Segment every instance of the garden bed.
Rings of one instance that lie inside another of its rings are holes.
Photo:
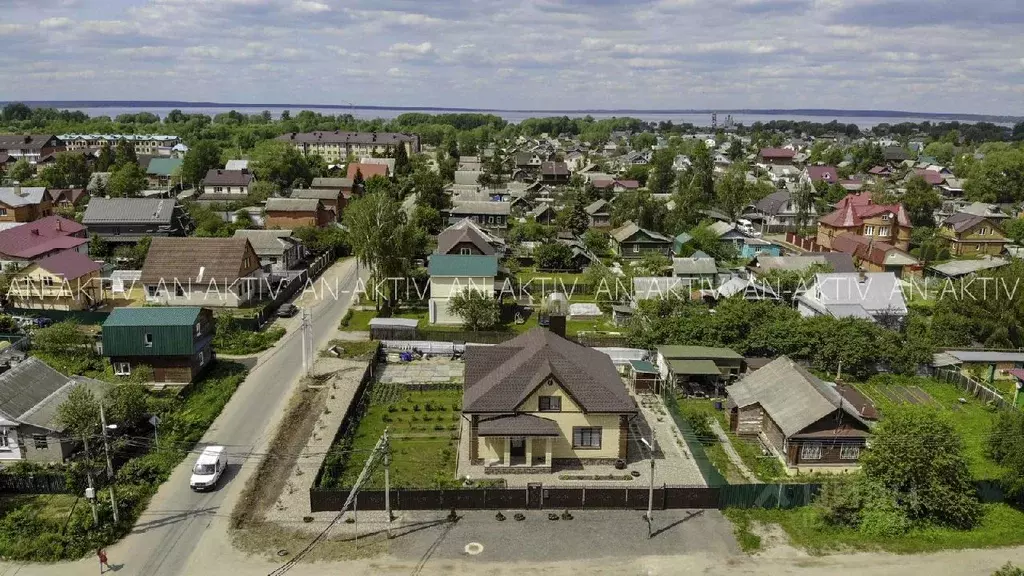
[[[462,391],[461,387],[420,391],[410,390],[400,383],[375,383],[366,392],[366,405],[351,436],[340,438],[333,444],[324,463],[319,486],[325,488],[345,488],[353,485],[373,448],[386,429],[389,429],[392,458],[390,480],[394,488],[432,488],[454,486],[458,484],[455,477],[458,452]],[[380,489],[384,486],[383,468],[378,466],[371,475],[367,487]]]

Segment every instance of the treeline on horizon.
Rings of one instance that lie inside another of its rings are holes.
[[[7,132],[98,133],[162,133],[180,136],[187,143],[208,139],[226,142],[243,149],[251,148],[257,142],[290,132],[333,131],[405,132],[419,134],[422,143],[437,146],[452,140],[476,146],[484,143],[521,136],[534,137],[542,134],[574,136],[597,146],[610,140],[613,132],[657,132],[668,135],[707,133],[711,128],[669,121],[650,122],[628,116],[599,119],[586,115],[578,117],[561,116],[530,118],[514,124],[495,114],[479,113],[439,113],[408,112],[391,119],[359,119],[348,113],[332,115],[305,110],[292,114],[287,110],[276,120],[269,110],[254,114],[245,114],[233,110],[213,115],[173,110],[163,119],[151,112],[92,117],[81,111],[32,108],[20,102],[5,105],[0,113],[0,128]],[[937,139],[956,131],[965,144],[1024,139],[1024,121],[1011,128],[987,122],[965,123],[959,121],[879,124],[866,131],[851,123],[780,120],[756,122],[749,126],[738,124],[733,127],[733,133],[754,136],[765,133],[783,133],[816,137],[835,135],[854,138],[863,136],[888,137],[905,140],[913,136]]]

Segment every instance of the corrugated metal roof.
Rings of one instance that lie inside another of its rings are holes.
[[[681,360],[669,359],[667,362],[669,368],[675,375],[721,375],[721,371],[712,360],[707,360],[703,359],[697,360]]]
[[[635,372],[646,373],[658,373],[659,371],[653,364],[647,361],[643,360],[630,360],[629,362],[632,368]]]
[[[201,310],[201,307],[120,307],[113,310],[103,325],[104,328],[119,326],[193,326]]]
[[[744,358],[739,353],[727,348],[715,347],[676,345],[663,345],[657,347],[657,352],[666,358],[679,359],[728,359],[733,360]]]
[[[92,224],[115,223],[119,224],[146,223],[171,224],[176,201],[172,199],[124,198],[94,198],[90,200],[81,222],[87,226]]]
[[[474,255],[456,255],[436,254],[429,257],[428,272],[430,276],[463,277],[494,277],[497,273],[498,262],[496,256]]]
[[[66,385],[71,380],[36,357],[28,357],[0,375],[0,413],[8,420],[21,421],[24,414],[29,413],[39,404]]]

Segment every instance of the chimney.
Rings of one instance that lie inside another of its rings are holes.
[[[58,217],[56,221],[56,223],[55,227],[57,231],[62,231],[62,226],[61,219]]]
[[[13,184],[13,194],[16,196],[22,196],[22,190],[20,182],[17,182]]]
[[[566,319],[568,311],[568,302],[564,294],[556,292],[552,292],[547,298],[548,329],[553,333],[563,338],[566,336]]]

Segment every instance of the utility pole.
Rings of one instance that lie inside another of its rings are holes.
[[[95,500],[96,498],[92,475],[87,436],[83,436],[83,441],[86,457],[85,459],[88,488],[86,494],[87,499],[90,504],[94,521],[94,526],[99,526],[99,518]]]
[[[387,537],[392,539],[392,515],[390,503],[390,468],[391,456],[389,434],[388,428],[386,428],[383,435],[383,454],[384,472],[385,494],[385,505],[387,517]]]
[[[649,488],[648,509],[646,517],[648,525],[648,539],[652,538],[653,510],[654,485],[655,473],[655,443],[652,429],[651,436],[651,441],[641,438],[641,442],[648,447],[650,464],[650,481]]]
[[[112,463],[109,451],[109,447],[107,439],[107,426],[105,418],[105,414],[102,401],[100,404],[100,411],[102,430],[102,435],[107,467],[108,486],[112,509],[113,519],[116,524],[119,520],[118,510],[113,487],[114,477]]]
[[[311,374],[313,369],[313,340],[312,323],[311,323],[308,310],[303,309],[302,313],[301,332],[300,336],[302,343],[303,367],[304,371],[307,376]]]

